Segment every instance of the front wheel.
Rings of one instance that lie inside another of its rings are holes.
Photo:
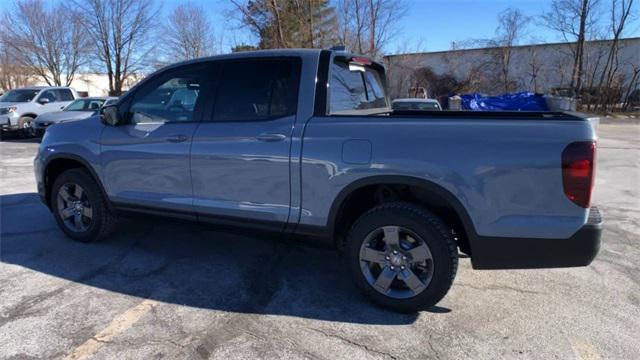
[[[381,205],[370,210],[359,218],[352,227],[347,238],[346,248],[348,265],[355,283],[366,296],[374,302],[384,307],[401,312],[413,312],[433,306],[445,296],[451,286],[457,270],[458,259],[456,245],[447,228],[441,220],[424,208],[408,203],[397,202]]]
[[[18,123],[19,127],[22,137],[27,138],[31,138],[35,136],[35,130],[33,126],[33,118],[26,116],[19,118]]]
[[[85,169],[70,169],[59,175],[54,182],[51,193],[50,204],[56,220],[62,231],[72,239],[83,242],[92,242],[104,239],[116,229],[117,218],[108,205],[107,200],[97,183]]]

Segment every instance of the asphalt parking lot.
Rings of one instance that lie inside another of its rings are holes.
[[[114,239],[98,244],[79,244],[65,238],[35,192],[32,163],[38,142],[13,140],[0,141],[0,358],[115,358],[119,359],[168,358],[228,358],[475,359],[640,359],[640,124],[601,125],[595,202],[600,208],[606,221],[601,252],[591,266],[585,268],[508,271],[473,271],[468,258],[461,258],[458,275],[448,296],[431,310],[412,315],[402,315],[381,310],[363,300],[352,285],[337,255],[331,251],[218,233],[209,228],[156,219],[128,219]]]

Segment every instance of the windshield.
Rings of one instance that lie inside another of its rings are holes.
[[[393,110],[400,111],[414,110],[417,111],[426,111],[441,110],[439,104],[435,102],[428,102],[406,101],[403,102],[397,101],[392,103]]]
[[[63,111],[95,111],[100,109],[103,104],[105,100],[101,99],[81,99],[73,102],[66,107]]]
[[[40,90],[34,89],[18,89],[16,90],[11,90],[6,93],[0,97],[0,102],[28,102],[34,99],[37,94],[38,94]]]
[[[336,60],[332,65],[331,69],[330,92],[330,112],[333,114],[360,114],[382,112],[387,110],[387,102],[384,90],[384,84],[381,73],[372,67],[340,60]]]

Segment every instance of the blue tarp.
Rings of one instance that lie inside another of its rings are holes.
[[[461,95],[462,101],[462,107],[464,110],[483,111],[548,111],[548,107],[542,94],[537,94],[530,92],[504,94],[499,96],[486,96],[476,93]]]

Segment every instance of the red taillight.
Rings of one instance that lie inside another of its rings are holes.
[[[594,180],[595,166],[595,156],[596,142],[575,142],[568,145],[564,150],[562,154],[562,170],[564,193],[574,203],[584,208],[589,208],[590,204]]]
[[[351,60],[351,61],[360,65],[370,65],[372,64],[372,60],[368,58],[364,57],[353,57]]]

